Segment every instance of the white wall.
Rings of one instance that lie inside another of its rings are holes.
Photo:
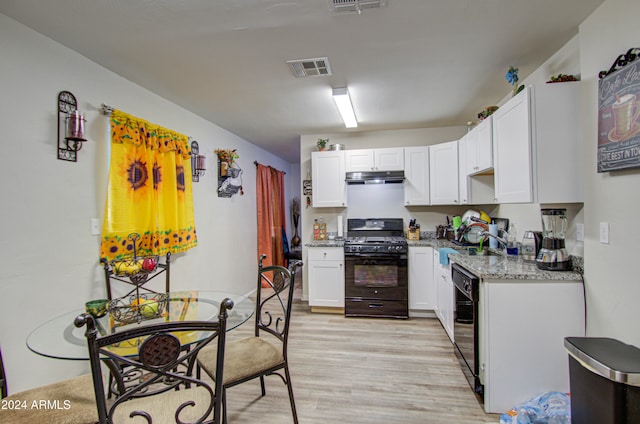
[[[640,347],[640,336],[637,313],[640,296],[640,279],[634,265],[638,258],[640,231],[635,223],[640,201],[636,187],[640,182],[640,169],[599,174],[596,172],[597,134],[597,84],[599,71],[608,70],[618,55],[633,47],[640,47],[640,27],[637,20],[640,15],[640,3],[636,0],[606,0],[580,27],[580,55],[582,79],[588,82],[587,96],[585,101],[586,117],[584,125],[586,152],[585,174],[586,194],[584,217],[585,227],[585,276],[587,292],[588,320],[587,331],[589,336],[599,336],[612,337]],[[599,239],[599,226],[600,222],[608,222],[610,226],[610,244],[600,244]]]
[[[2,125],[2,150],[0,171],[3,225],[0,241],[0,343],[7,370],[10,392],[15,392],[84,372],[86,364],[41,357],[28,350],[24,343],[31,330],[47,320],[75,309],[81,311],[86,300],[105,296],[105,285],[99,262],[99,237],[90,235],[90,218],[103,218],[107,177],[108,118],[100,113],[100,104],[104,103],[152,122],[194,137],[207,157],[208,172],[193,186],[196,223],[199,245],[187,253],[174,256],[171,279],[173,289],[220,289],[246,294],[254,289],[257,258],[254,160],[287,172],[287,179],[299,185],[299,168],[292,170],[289,164],[190,112],[126,80],[70,50],[0,14],[0,93],[0,121]],[[88,137],[76,163],[56,160],[57,94],[63,90],[71,91],[78,100],[79,110],[86,113]],[[215,148],[237,148],[240,157],[238,161],[243,170],[244,195],[226,199],[217,197]]]

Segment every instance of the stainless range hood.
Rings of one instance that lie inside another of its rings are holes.
[[[346,180],[347,184],[380,184],[403,183],[404,179],[404,171],[368,171],[364,172],[346,172]]]

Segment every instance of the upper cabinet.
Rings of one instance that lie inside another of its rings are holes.
[[[470,194],[469,179],[467,168],[467,160],[468,162],[467,153],[467,145],[470,137],[470,133],[468,133],[458,141],[458,164],[459,186],[459,200],[460,204],[469,204],[471,196]]]
[[[582,154],[580,124],[580,84],[576,82],[547,84],[527,87],[493,114],[494,179],[496,203],[562,203],[583,202],[582,175]]]
[[[345,151],[325,151],[323,152],[312,152],[312,199],[313,207],[346,207],[345,159]]]
[[[489,171],[493,168],[493,162],[492,123],[493,121],[491,115],[478,124],[475,128],[468,133],[466,148],[466,171],[468,175],[472,175],[484,172]]]
[[[458,140],[429,146],[430,195],[430,204],[435,205],[442,204],[446,205],[459,204],[459,189],[458,182],[459,178],[458,171]]]
[[[350,150],[346,151],[346,172],[382,171],[400,171],[404,170],[404,148],[384,148],[382,149],[368,149]]]
[[[404,201],[406,206],[430,205],[429,182],[429,146],[422,146],[420,147],[408,147],[404,148],[404,164],[405,168],[404,195]]]

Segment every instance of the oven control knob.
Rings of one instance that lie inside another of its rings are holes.
[[[380,250],[380,246],[373,246],[373,251],[378,251]]]

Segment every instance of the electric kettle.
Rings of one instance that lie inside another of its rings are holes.
[[[523,260],[531,262],[535,262],[542,245],[542,232],[536,231],[525,231],[521,244],[520,251]]]

